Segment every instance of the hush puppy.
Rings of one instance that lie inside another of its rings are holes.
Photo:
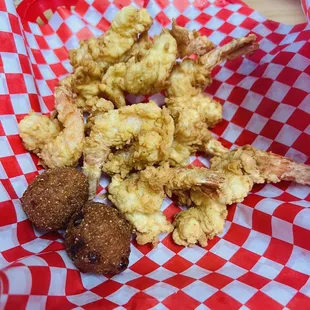
[[[25,192],[21,200],[22,206],[29,219],[36,227],[50,231],[65,228],[74,212],[80,209],[85,204],[88,199],[88,182],[86,177],[84,174],[73,168],[63,167],[48,170],[37,176],[33,182],[29,186]]]
[[[66,231],[65,242],[64,242],[67,253],[79,270],[83,272],[90,272],[100,274],[117,274],[123,271],[127,268],[129,262],[131,229],[130,225],[119,211],[113,208],[100,203],[92,202],[88,202],[83,208],[72,217]]]

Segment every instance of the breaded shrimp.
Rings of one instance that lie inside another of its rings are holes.
[[[194,188],[189,191],[186,197],[181,193],[180,199],[193,207],[185,211],[181,211],[176,217],[174,223],[175,229],[173,233],[173,239],[178,244],[186,246],[192,246],[198,242],[202,246],[206,246],[209,239],[222,232],[227,214],[227,205],[243,201],[250,191],[254,184],[265,183],[276,183],[282,180],[291,181],[310,185],[310,167],[303,164],[297,163],[292,160],[273,153],[255,149],[254,147],[248,146],[244,146],[215,157],[211,159],[211,171],[224,173],[227,180],[220,191],[203,192]],[[179,195],[178,191],[172,193]]]
[[[160,210],[164,197],[163,185],[153,188],[143,177],[143,170],[142,172],[131,174],[124,180],[119,176],[115,175],[108,187],[109,195],[108,197],[114,204],[124,215],[127,220],[132,224],[135,233],[139,244],[152,243],[156,246],[159,240],[158,235],[162,233],[168,233],[172,231],[173,227]]]
[[[170,85],[166,90],[167,97],[165,101],[168,108],[175,122],[175,136],[174,145],[172,153],[171,164],[187,164],[188,155],[198,150],[208,152],[209,141],[213,141],[207,127],[212,127],[222,119],[222,105],[208,96],[203,92],[203,88],[211,83],[211,72],[214,67],[222,61],[227,59],[231,59],[253,51],[258,47],[255,35],[249,35],[248,37],[237,39],[217,49],[212,50],[204,55],[199,57],[196,61],[189,59],[185,59],[174,67],[169,80]]]
[[[126,63],[129,59],[134,58],[136,62],[137,62],[141,61],[148,51],[152,46],[152,42],[150,38],[149,39],[148,31],[144,31],[146,32],[141,33],[138,40],[134,43],[130,50],[129,50],[120,58],[118,62],[120,63],[122,62]]]
[[[60,85],[70,88],[77,94],[76,102],[83,111],[90,112],[98,111],[96,105],[90,106],[96,102],[89,100],[96,96],[102,99],[103,93],[98,89],[103,75],[110,66],[119,62],[127,61],[130,57],[140,57],[144,50],[147,49],[150,42],[148,42],[147,31],[152,24],[152,18],[145,9],[137,9],[131,6],[128,6],[119,11],[116,15],[109,29],[105,34],[98,38],[92,38],[86,41],[82,41],[79,48],[71,50],[69,53],[71,63],[74,68],[74,72],[66,78],[60,82]],[[140,32],[142,34],[140,39],[139,36]]]
[[[163,107],[162,115],[163,115],[161,127],[155,127],[150,131],[141,131],[139,135],[135,138],[129,146],[109,154],[108,159],[103,166],[103,171],[111,175],[116,174],[120,174],[124,177],[133,170],[137,171],[142,170],[147,166],[155,164],[158,165],[164,163],[169,159],[171,152],[171,147],[173,142],[174,128],[174,122],[167,109]]]
[[[53,139],[60,133],[61,129],[58,119],[52,119],[44,115],[38,114],[30,110],[28,117],[27,115],[19,124],[19,130],[20,136],[26,149],[35,153],[39,153],[46,143],[46,141]]]
[[[181,58],[195,54],[199,56],[205,54],[211,50],[215,48],[215,46],[206,36],[202,36],[196,31],[190,31],[187,29],[176,24],[176,20],[172,18],[172,28],[170,32],[172,36],[176,39],[178,47],[178,53]]]
[[[76,165],[82,154],[84,139],[84,122],[80,111],[73,102],[74,100],[71,93],[63,87],[59,87],[55,89],[55,106],[58,121],[48,119],[46,116],[39,116],[32,113],[20,122],[19,127],[20,135],[27,149],[32,150],[39,156],[43,165],[49,168],[72,166]],[[58,124],[61,124],[62,129],[61,131]]]
[[[161,109],[152,101],[146,104],[139,104],[123,107],[117,110],[111,110],[106,113],[97,113],[91,120],[90,133],[86,140],[84,151],[84,163],[83,170],[90,182],[90,198],[94,197],[101,174],[101,170],[109,159],[109,155],[114,148],[114,150],[121,149],[134,143],[135,147],[135,154],[132,155],[137,163],[140,162],[144,165],[159,163],[166,158],[165,152],[169,153],[172,143],[174,130],[173,121],[165,108]],[[161,150],[148,148],[148,152],[140,152],[138,144],[133,141],[149,132],[154,132],[159,134]],[[136,165],[128,165],[133,162],[130,159],[130,163],[125,163],[131,170]]]
[[[131,58],[127,63],[119,63],[109,68],[103,78],[99,89],[118,107],[125,105],[125,97],[124,92],[137,95],[152,94],[159,92],[167,86],[167,81],[175,62],[177,55],[177,45],[175,40],[166,29],[158,36],[154,38],[154,42],[152,46],[145,54],[140,61],[137,62],[135,58]]]
[[[91,76],[98,77],[111,65],[117,63],[122,56],[129,50],[138,39],[138,35],[148,30],[151,26],[153,21],[146,9],[137,9],[132,6],[127,6],[118,12],[113,20],[109,29],[105,34],[98,38],[92,38],[86,41],[81,41],[81,46],[77,49],[71,50],[69,55],[71,63],[75,68],[80,67]]]
[[[115,205],[125,216],[127,220],[131,223],[137,236],[137,243],[142,244],[152,242],[155,246],[158,242],[158,235],[164,233],[172,231],[172,227],[160,210],[166,192],[170,193],[175,190],[185,191],[191,188],[199,189],[203,191],[216,190],[221,186],[225,179],[221,173],[211,172],[207,169],[203,168],[183,169],[170,168],[166,165],[158,168],[148,166],[145,170],[131,174],[123,180],[119,175],[114,175],[108,188],[109,194],[109,198]]]

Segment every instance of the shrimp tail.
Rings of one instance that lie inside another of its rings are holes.
[[[100,167],[89,167],[84,161],[83,172],[86,176],[88,178],[89,186],[89,200],[91,200],[95,198],[101,175],[101,171]]]
[[[183,58],[192,54],[203,55],[211,50],[215,48],[215,46],[206,36],[202,36],[196,31],[190,31],[186,28],[177,25],[176,20],[172,18],[172,28],[169,33],[174,37],[177,42],[178,46],[178,52],[180,57]]]
[[[303,164],[292,162],[290,166],[290,169],[284,173],[281,177],[282,180],[291,181],[293,181],[300,184],[306,185],[310,185],[310,166]]]
[[[96,195],[99,184],[102,171],[102,167],[103,163],[106,159],[108,153],[101,149],[96,149],[93,151],[89,149],[91,141],[88,139],[86,142],[86,146],[84,150],[84,152],[83,173],[87,176],[89,184],[89,200],[92,200]]]
[[[231,60],[239,57],[245,55],[252,53],[259,48],[259,44],[256,41],[257,37],[253,34],[251,34],[245,37],[239,39],[235,39],[227,44],[217,49],[212,50],[206,54],[200,57],[199,62],[204,65],[205,69],[211,70],[217,65],[222,62],[226,60]]]
[[[306,185],[310,185],[310,166],[300,163],[298,163],[292,160],[273,153],[269,153],[261,151],[258,151],[257,157],[258,161],[259,169],[266,179],[267,181],[274,182],[278,182],[282,180],[287,181],[293,181],[300,184]]]

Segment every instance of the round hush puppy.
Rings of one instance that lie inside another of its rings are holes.
[[[47,170],[37,177],[29,186],[25,192],[21,200],[22,206],[29,219],[36,227],[50,231],[61,229],[66,227],[72,215],[84,205],[88,199],[88,182],[86,176],[74,168],[66,167]]]
[[[64,242],[66,250],[69,256],[80,271],[101,274],[117,274],[123,271],[127,268],[129,262],[131,229],[130,225],[119,211],[113,208],[100,203],[92,202],[88,202],[82,209],[73,216],[67,228]]]

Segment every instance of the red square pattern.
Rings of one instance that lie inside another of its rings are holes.
[[[308,280],[308,276],[295,270],[293,270],[287,267],[284,267],[281,271],[280,273],[274,280],[284,284],[291,287],[295,288],[296,290],[300,290],[306,283]]]
[[[263,233],[267,235],[271,235],[272,230],[271,225],[271,217],[270,215],[258,210],[254,209],[253,212],[252,224],[252,228],[257,231]]]
[[[71,37],[73,33],[72,32],[70,28],[64,23],[58,28],[57,33],[59,37],[64,43]]]
[[[202,13],[196,18],[197,19],[195,20],[203,25],[207,23],[211,18],[211,16],[204,13]]]
[[[32,283],[31,292],[32,295],[48,295],[48,293],[50,285],[51,275],[50,268],[45,266],[44,267],[36,266],[31,266],[30,270],[32,279]]]
[[[15,156],[11,156],[7,157],[1,158],[1,162],[4,169],[6,173],[9,178],[15,177],[23,174],[18,162]]]
[[[238,281],[242,282],[248,285],[257,289],[260,289],[266,285],[270,280],[262,276],[255,273],[249,271],[249,272],[245,274],[238,278]]]
[[[100,309],[111,310],[116,308],[117,306],[118,305],[106,299],[99,299],[99,300],[92,302],[88,303],[82,307],[85,309],[90,309],[88,310],[96,309]],[[68,307],[69,310],[72,307]]]
[[[8,95],[0,95],[0,101],[1,103],[0,108],[0,112],[2,115],[9,114],[14,114],[14,111],[11,103],[10,96]]]
[[[173,272],[180,273],[186,270],[193,264],[189,262],[189,261],[178,255],[176,255],[172,258],[166,263],[162,266]]]
[[[86,13],[90,6],[86,1],[79,1],[76,6],[75,8],[75,12],[78,13],[81,17]]]
[[[205,254],[204,257],[199,260],[196,264],[201,267],[211,271],[216,271],[222,267],[226,262],[226,260],[210,252],[209,252]]]
[[[308,143],[305,143],[305,141],[310,141],[310,135],[306,133],[301,133],[301,134],[296,140],[293,144],[292,147],[301,152],[305,154],[309,157],[310,157],[310,148],[308,147]]]
[[[147,257],[145,255],[138,263],[131,266],[131,270],[132,270],[142,275],[145,275],[150,273],[158,268],[158,265]]]
[[[233,223],[232,222],[230,228],[226,234],[225,233],[224,239],[229,241],[237,245],[242,246],[243,244],[247,239],[250,233],[250,229],[247,228],[243,226]]]
[[[306,308],[304,307],[308,305],[309,305],[309,297],[305,295],[302,293],[298,292],[287,305],[287,308],[293,310],[298,310]]]
[[[15,190],[12,185],[10,179],[5,179],[1,180],[3,186],[8,195],[9,195],[10,199],[18,199],[18,195],[16,194]],[[6,213],[3,220],[5,224],[6,221],[10,221],[8,219],[13,218],[12,209],[10,212],[9,208],[7,209],[7,208],[2,210]],[[6,204],[5,200],[4,202],[1,203],[5,206]],[[15,220],[14,222],[16,222]],[[16,220],[16,217],[15,218]]]
[[[10,94],[16,94],[27,93],[27,90],[23,74],[5,74],[6,80]]]
[[[157,283],[157,281],[148,277],[143,276],[136,279],[130,281],[126,283],[126,284],[131,286],[137,289],[142,291]]]
[[[280,205],[279,205],[274,212],[273,215],[281,219],[291,223],[293,222],[296,216],[299,212],[303,210],[303,208],[297,205],[295,205],[292,203],[284,203]]]
[[[264,127],[260,133],[260,135],[272,140],[275,139],[278,134],[282,128],[284,124],[274,120],[269,119],[271,120],[268,120]]]
[[[0,218],[0,227],[3,226],[9,225],[15,223],[17,220],[15,209],[12,201],[5,201],[7,202],[2,202],[0,205],[0,212],[2,216]],[[16,198],[18,197],[13,197]]]
[[[274,101],[271,99],[264,97],[261,102],[257,108],[255,112],[265,117],[270,118],[275,111],[279,105],[279,103]]]
[[[15,247],[2,252],[2,256],[3,256],[5,260],[16,265],[16,261],[20,260],[19,259],[27,257],[32,255],[33,253],[26,250],[21,246],[17,246]]]
[[[176,275],[165,280],[164,281],[164,282],[174,286],[178,288],[179,289],[181,289],[187,286],[193,282],[195,281],[195,279],[179,274]],[[202,278],[201,280],[203,280]]]
[[[287,121],[287,124],[291,125],[291,126],[296,128],[302,131],[306,130],[306,129],[310,123],[310,114],[300,109],[296,109]]]
[[[252,112],[241,107],[239,107],[237,111],[231,121],[232,122],[237,125],[244,128],[247,125],[253,114]]]
[[[233,281],[233,279],[227,276],[215,272],[214,271],[200,280],[216,288],[221,289]]]
[[[10,52],[15,53],[17,52],[15,43],[14,38],[12,33],[11,33],[0,31],[0,37],[1,51],[4,52]]]
[[[283,306],[267,295],[259,291],[251,298],[247,301],[245,305],[251,309],[259,310],[260,309],[261,309],[262,304],[265,309],[282,310],[283,308]]]
[[[54,243],[53,243],[45,249],[46,252],[40,254],[40,257],[45,260],[50,267],[52,267],[65,268],[65,264],[61,256],[56,252],[54,251],[58,250],[62,250],[64,245],[57,242],[56,242]],[[53,246],[53,245],[57,245],[58,246]]]
[[[260,255],[257,254],[242,248],[241,248],[232,256],[233,257],[229,260],[233,263],[245,269],[249,270],[257,263],[260,258]]]
[[[308,230],[302,227],[295,225],[293,225],[294,244],[307,250],[310,251],[310,244],[309,240],[310,236],[310,230]]]
[[[181,291],[179,291],[175,294],[171,295],[163,301],[163,303],[168,309],[175,310],[184,310],[191,309],[193,310],[197,308],[200,304],[200,302]]]
[[[294,84],[298,77],[300,76],[301,72],[301,71],[292,68],[286,67],[283,68],[283,69],[277,77],[276,79],[280,82],[286,84],[290,86]]]
[[[259,135],[272,141],[269,149],[283,155],[290,151],[290,147],[274,141],[283,127],[283,123],[270,119],[280,104],[284,103],[297,108],[285,123],[303,132],[291,146],[296,150],[310,156],[310,150],[308,146],[309,136],[307,130],[309,123],[309,115],[298,106],[304,106],[309,92],[302,82],[310,73],[310,67],[303,69],[292,68],[290,62],[296,54],[309,58],[309,31],[302,25],[287,28],[287,33],[296,34],[294,51],[289,51],[291,45],[281,43],[287,35],[278,30],[278,24],[271,21],[261,22],[253,19],[253,10],[241,2],[234,13],[228,1],[218,1],[214,4],[207,1],[194,1],[193,5],[196,9],[193,14],[189,14],[188,9],[191,4],[187,1],[156,0],[155,2],[136,0],[138,6],[155,9],[153,16],[157,24],[169,25],[171,17],[176,12],[180,13],[176,18],[179,25],[184,26],[195,24],[201,34],[218,40],[219,46],[229,42],[238,30],[255,32],[260,27],[266,30],[266,34],[257,34],[258,40],[264,40],[270,44],[270,49],[262,47],[252,55],[247,56],[254,68],[249,68],[249,74],[240,73],[246,62],[243,57],[223,63],[224,71],[219,65],[211,74],[215,80],[205,91],[212,95],[222,96],[221,105],[228,101],[236,105],[240,108],[230,121],[242,128],[235,142],[238,146],[256,141],[257,134],[245,129],[254,112],[267,118],[267,123],[262,129]],[[127,281],[122,274],[114,279],[110,276],[103,282],[98,281],[94,287],[86,288],[90,283],[76,270],[68,267],[59,233],[48,233],[40,236],[41,242],[48,242],[37,256],[46,262],[49,266],[28,266],[32,281],[30,295],[46,297],[46,309],[71,309],[80,306],[86,309],[112,309],[119,306],[112,296],[115,292],[125,290],[123,283],[134,293],[121,305],[126,309],[134,308],[149,309],[160,304],[170,309],[195,309],[202,303],[185,292],[185,288],[197,280],[185,274],[194,264],[207,271],[206,275],[202,275],[200,281],[219,289],[203,303],[211,309],[238,309],[243,305],[221,289],[235,281],[227,275],[223,275],[219,270],[226,264],[227,260],[209,251],[222,239],[217,236],[203,249],[207,253],[193,261],[191,256],[177,255],[183,248],[172,241],[171,235],[164,237],[162,243],[166,248],[167,253],[175,254],[161,265],[152,260],[152,245],[139,246],[134,242],[135,254],[142,257],[129,268]],[[35,63],[30,65],[28,56],[22,53],[17,55],[22,69],[22,74],[4,73],[5,65],[0,61],[0,72],[5,79],[4,86],[0,85],[1,95],[0,115],[14,115],[14,110],[10,99],[11,94],[27,94],[28,83],[23,74],[34,74],[35,81],[43,79],[36,64],[47,64],[41,51],[49,48],[46,37],[56,33],[49,24],[32,33],[35,26],[22,21],[23,33],[28,32],[40,47],[26,52],[33,55]],[[253,194],[242,202],[247,206],[253,208],[252,221],[252,229],[267,235],[272,236],[272,216],[291,224],[297,215],[303,208],[296,202],[301,200],[295,194],[286,192],[291,183],[282,183],[274,186],[280,191],[278,197],[271,197],[283,202],[269,215],[256,209],[257,202],[266,197],[261,197],[262,184],[253,188]],[[222,238],[240,248],[228,259],[229,262],[246,271],[236,280],[259,290],[272,280],[251,272],[245,272],[254,267],[261,256],[240,247],[248,238],[251,229],[233,223],[236,208],[233,204],[229,209],[228,219],[230,228]],[[18,268],[23,265],[15,261],[25,257],[32,258],[31,245],[36,242],[37,234],[28,220],[22,220],[12,201],[1,202],[1,208],[5,209],[0,220],[0,227],[15,224],[17,231],[16,244],[13,248],[2,251],[0,257],[13,264],[9,268]],[[84,0],[80,0],[76,7],[77,16],[81,16],[82,25],[76,35],[80,39],[86,39],[94,35],[83,18],[90,8],[94,8],[102,15],[97,17],[97,28],[106,31],[110,23],[106,12],[112,8],[108,0],[95,0],[91,5]],[[64,44],[73,35],[65,20],[71,16],[70,10],[61,8],[59,12],[61,19],[57,32],[61,44],[52,50],[60,61],[50,67],[57,76],[66,74],[67,70],[63,63],[68,60],[68,52]],[[18,199],[13,179],[18,176],[29,184],[38,173],[35,172],[24,175],[15,156],[1,157],[1,165],[8,178],[2,181],[2,186],[12,199]],[[15,42],[22,33],[18,19],[13,13],[6,13],[7,7],[4,1],[0,1],[0,9],[8,19],[12,32],[0,31],[1,52],[20,53],[21,47],[16,48]],[[293,245],[272,237],[263,256],[282,265],[286,264],[290,257]],[[178,289],[176,293],[171,294],[161,300],[157,300],[151,293],[152,286],[161,283],[148,275],[160,267],[170,270],[174,274],[162,280],[162,284]],[[270,63],[279,64],[279,68],[284,67],[275,79],[289,88],[282,102],[276,102],[266,96],[275,80],[267,77],[267,69]],[[300,291],[307,281],[307,275],[284,266],[274,281]],[[266,308],[279,309],[283,307],[273,299],[259,291],[245,303],[246,308],[255,309]],[[64,296],[48,296],[54,270],[64,270]],[[292,224],[294,244],[306,250],[310,250],[307,241],[310,237],[309,230]],[[54,109],[54,97],[50,95],[39,98],[37,94],[28,94],[32,109],[38,113],[44,103],[49,110]],[[6,307],[10,309],[31,307],[29,295],[9,295]],[[85,304],[77,305],[67,297],[82,293],[93,293],[100,299]],[[299,291],[285,306],[291,309],[303,308],[310,299]],[[26,153],[18,134],[14,133],[6,138],[15,155]],[[229,70],[232,74],[226,77],[226,86],[233,88],[225,97],[217,93],[223,83],[215,78],[217,73]],[[213,132],[221,136],[230,123],[226,120],[214,127]],[[176,205],[172,204],[163,212],[170,220],[179,209]],[[250,90],[257,104],[250,109],[245,104]],[[115,0],[113,10],[117,10],[128,4],[129,0]],[[9,280],[0,272],[4,293],[8,294]],[[48,86],[53,90],[57,82],[56,78],[47,82]],[[5,136],[6,124],[0,123],[0,135]],[[38,170],[38,156],[30,155]],[[202,166],[202,161],[197,157],[192,162],[198,166]],[[18,122],[25,116],[26,111],[16,116]],[[219,137],[225,146],[232,147],[231,143]],[[239,24],[234,25],[236,16],[241,18]],[[306,195],[304,202],[310,201],[310,195]],[[217,22],[217,31],[212,30]]]
[[[5,306],[6,306],[6,309],[25,309],[27,308],[27,304],[29,297],[28,295],[9,295]]]
[[[289,259],[292,253],[293,247],[293,245],[278,239],[272,238],[271,239],[269,245],[264,254],[264,256],[270,259],[283,265],[285,265]]]
[[[204,302],[205,305],[211,309],[230,310],[235,310],[239,309],[243,305],[242,304],[230,296],[225,293],[221,291],[219,291],[214,294],[208,299]]]

